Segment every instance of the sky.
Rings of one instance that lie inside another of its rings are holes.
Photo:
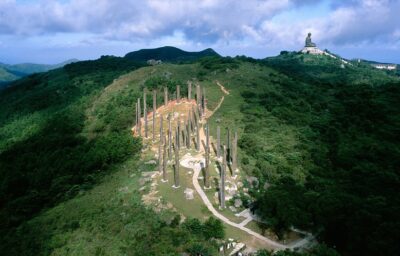
[[[327,49],[346,58],[359,58],[385,62],[400,63],[400,0],[236,0],[53,0],[0,0],[0,62],[12,64],[28,62],[54,64],[74,57],[81,60],[98,58],[102,55],[111,55],[122,56],[131,51],[168,45],[191,51],[198,51],[207,48],[212,48],[224,56],[244,55],[256,58],[278,55],[281,50],[297,51],[302,49],[307,32],[311,32],[313,40],[320,49]]]

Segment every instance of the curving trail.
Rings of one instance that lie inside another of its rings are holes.
[[[229,95],[230,94],[228,90],[218,81],[216,81],[217,84],[226,95]]]
[[[278,249],[284,249],[291,248],[287,246],[274,241],[263,236],[257,233],[250,229],[243,226],[239,223],[235,223],[231,221],[227,218],[218,212],[213,206],[202,189],[198,181],[198,177],[200,173],[201,169],[196,166],[197,167],[193,168],[194,172],[192,178],[193,185],[199,195],[203,201],[204,203],[213,215],[225,223],[232,226],[237,228],[269,244],[269,245]]]
[[[222,221],[227,224],[237,228],[263,241],[269,245],[278,249],[285,249],[289,247],[276,242],[261,235],[248,228],[244,227],[243,223],[236,223],[231,221],[227,218],[218,212],[211,203],[198,182],[198,178],[201,170],[201,166],[196,165],[192,167],[194,172],[192,178],[192,182],[195,189],[204,203],[210,211],[214,216]],[[219,109],[222,104],[224,100],[224,95],[215,109],[211,111],[207,118],[211,117],[213,113]],[[217,81],[217,85],[219,85],[221,89],[225,94],[229,95],[229,92]],[[203,139],[205,138],[205,134],[204,129],[200,129],[200,138]]]
[[[198,180],[199,175],[201,171],[201,168],[198,164],[192,167],[194,172],[192,178],[192,182],[195,189],[204,203],[212,214],[217,218],[229,225],[239,229],[261,240],[270,246],[275,248],[279,250],[286,249],[292,249],[298,247],[302,247],[308,244],[314,237],[310,234],[309,234],[304,238],[294,242],[289,245],[285,245],[278,242],[272,240],[244,226],[253,219],[251,218],[246,219],[240,223],[233,222],[218,212],[211,203],[201,187]],[[214,112],[218,110],[222,104],[224,100],[224,96],[223,95],[217,107],[214,110],[209,112],[208,118],[212,116]],[[220,82],[216,81],[217,84],[226,95],[230,94]],[[204,129],[200,129],[200,135],[201,139],[205,139],[205,134]]]

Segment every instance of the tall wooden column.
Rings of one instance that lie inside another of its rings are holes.
[[[182,141],[181,139],[182,145],[180,146],[185,147],[187,146],[186,135],[186,124],[185,120],[184,120],[181,133],[182,137]]]
[[[203,114],[205,117],[206,113],[206,94],[205,87],[203,87],[202,102],[202,106]]]
[[[158,151],[158,160],[159,172],[162,173],[163,169],[162,152],[163,154],[162,149],[162,144],[160,141]]]
[[[235,131],[234,136],[233,142],[232,145],[232,170],[233,172],[237,170],[237,140],[238,140],[237,131]]]
[[[143,135],[141,133],[141,102],[139,97],[138,99],[137,105],[138,107],[138,118],[139,116],[138,123],[138,134],[139,136]]]
[[[206,141],[205,158],[205,187],[208,188],[210,187],[209,182],[209,170],[210,152],[209,135],[209,125],[207,122],[206,127]]]
[[[177,149],[180,150],[181,140],[181,129],[180,118],[178,115],[177,126]]]
[[[138,106],[136,102],[135,105],[135,119],[136,117],[135,122],[135,131],[137,135],[138,133],[138,129],[139,119]]]
[[[216,147],[217,152],[217,156],[218,158],[221,157],[221,149],[220,134],[220,126],[217,126],[217,147],[216,145],[217,149]]]
[[[201,100],[200,95],[200,87],[198,83],[196,86],[196,101],[197,105],[200,105],[201,101],[199,100]]]
[[[220,206],[221,208],[225,208],[225,179],[226,161],[226,148],[227,147],[223,146],[223,160],[221,168],[220,177]]]
[[[147,104],[146,100],[147,96],[146,93],[147,95],[147,90],[148,89],[144,88],[143,97],[143,104],[144,114],[144,118],[145,138],[148,138],[148,128],[147,111]]]
[[[171,161],[172,155],[172,149],[171,151],[172,145],[172,133],[171,120],[172,118],[170,113],[168,116],[168,156]]]
[[[164,143],[163,142],[163,117],[164,116],[160,115],[160,144]]]
[[[176,91],[177,97],[176,95],[177,98],[177,102],[179,105],[180,101],[180,85],[177,85],[176,87]]]
[[[157,94],[156,90],[153,90],[153,120],[152,125],[153,139],[153,143],[155,139],[155,134],[156,134],[155,130],[156,114],[156,107],[157,109],[156,100],[156,94]]]
[[[196,147],[197,151],[200,151],[200,143],[201,145],[200,138],[200,133],[199,128],[200,130],[199,124],[200,123],[196,122]]]
[[[166,87],[164,87],[164,105],[167,106],[168,104],[168,88]]]
[[[191,147],[191,123],[190,112],[189,112],[187,124],[187,148],[190,149]]]
[[[230,130],[228,127],[227,132],[227,140],[226,153],[227,163],[230,163],[231,151],[231,145],[230,136],[231,138],[230,134]]]
[[[167,167],[167,146],[166,139],[164,139],[163,150],[163,167],[162,171],[163,175],[162,181],[165,182],[167,181],[167,169],[166,171]]]
[[[191,101],[191,96],[192,92],[191,94],[192,87],[192,84],[189,80],[188,83],[188,100]]]
[[[205,161],[204,178],[204,184],[205,188],[210,188],[209,173],[209,169],[210,157],[208,153],[206,153],[205,156]]]
[[[174,187],[177,188],[180,186],[179,177],[179,151],[177,146],[175,144],[175,158],[174,175]]]
[[[209,126],[207,122],[206,125],[206,150],[205,148],[206,154],[209,154],[210,150],[209,139]]]

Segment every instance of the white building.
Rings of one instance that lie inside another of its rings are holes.
[[[394,70],[398,69],[397,68],[397,65],[395,64],[370,64],[374,67],[378,69]]]

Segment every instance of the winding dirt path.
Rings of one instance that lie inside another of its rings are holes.
[[[197,167],[193,169],[194,171],[192,178],[193,185],[199,195],[203,201],[204,203],[213,215],[225,223],[241,230],[263,241],[269,245],[275,248],[279,249],[283,249],[290,248],[287,246],[279,243],[265,237],[259,234],[254,231],[239,224],[231,221],[227,218],[218,212],[213,206],[202,189],[198,181],[198,179],[201,169]]]
[[[307,244],[312,240],[313,236],[309,234],[304,238],[294,242],[289,245],[285,245],[270,239],[244,226],[254,219],[249,218],[239,223],[233,222],[224,216],[216,210],[204,192],[200,185],[198,180],[201,169],[200,165],[196,165],[192,168],[194,172],[192,178],[192,182],[195,189],[204,203],[212,214],[217,218],[229,225],[239,229],[243,231],[256,238],[261,240],[267,244],[272,247],[280,250],[285,249],[292,249],[296,247],[301,247]],[[216,108],[207,115],[207,118],[211,117],[215,111],[217,111],[221,106],[224,100],[224,96],[223,95]],[[220,82],[216,81],[217,85],[220,87],[224,94],[228,95],[230,94]],[[205,135],[204,128],[200,130],[200,134],[201,140],[205,139]]]
[[[192,168],[194,172],[192,178],[192,182],[195,189],[199,195],[203,202],[214,216],[219,219],[225,223],[241,230],[261,240],[271,246],[278,249],[285,249],[289,247],[283,245],[265,237],[246,227],[240,223],[239,224],[231,221],[216,210],[204,192],[199,183],[198,178],[201,171],[201,166],[196,165]],[[209,112],[209,115],[207,115],[207,118],[211,117],[221,106],[224,100],[224,96],[223,95],[215,109]],[[221,83],[217,81],[217,85],[220,87],[224,94],[229,95],[229,93]],[[201,140],[205,139],[205,133],[204,128],[200,130],[200,136]],[[203,150],[200,151],[203,152]]]
[[[230,94],[228,90],[218,81],[216,81],[217,84],[226,95],[229,95]]]

